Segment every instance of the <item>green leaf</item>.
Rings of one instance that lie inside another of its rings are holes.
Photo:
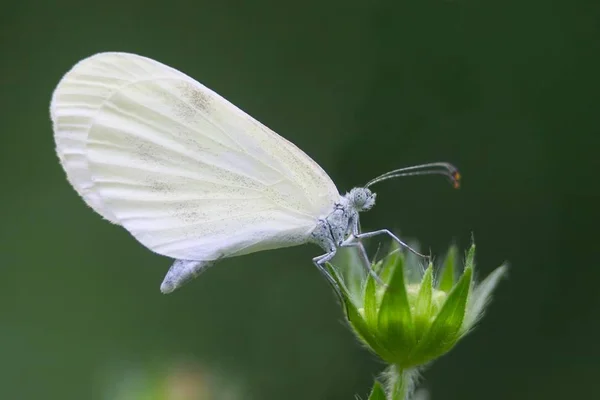
[[[377,329],[377,308],[376,287],[376,283],[374,278],[369,274],[365,287],[364,298],[364,318],[368,326],[372,329]]]
[[[383,260],[381,268],[379,272],[379,276],[384,283],[389,284],[389,282],[395,267],[400,261],[403,257],[403,255],[399,249],[395,249],[390,252],[387,257]]]
[[[381,345],[374,332],[368,326],[353,302],[343,280],[336,270],[331,264],[327,263],[326,266],[328,270],[338,285],[343,298],[346,313],[346,317],[352,329],[358,338],[365,344],[376,354],[383,359],[386,360],[391,358],[391,354],[385,347]]]
[[[473,242],[467,253],[466,257],[465,266],[465,270],[470,267],[473,271],[475,268],[474,261],[476,248],[474,242]]]
[[[432,271],[433,265],[430,263],[423,277],[416,300],[415,305],[413,319],[415,327],[415,334],[417,341],[429,325],[432,318],[432,297],[433,275]]]
[[[406,250],[404,253],[405,269],[405,282],[409,284],[417,283],[421,280],[423,272],[422,265],[423,258],[420,256],[410,251]],[[414,241],[410,241],[408,244],[412,249],[418,252],[421,252],[420,246],[418,242]]]
[[[359,254],[358,249],[354,247],[339,249],[336,258],[340,261],[336,261],[336,264],[344,267],[338,267],[338,272],[344,281],[353,300],[356,304],[360,304],[363,290],[362,286],[367,274],[363,265],[363,262]]]
[[[476,285],[474,289],[468,304],[466,313],[461,330],[461,335],[467,333],[477,322],[482,316],[486,306],[489,302],[493,291],[501,278],[504,277],[509,266],[503,265],[497,268],[480,283]]]
[[[456,246],[451,246],[448,252],[444,261],[443,267],[440,278],[438,284],[438,289],[449,293],[453,286],[455,282],[456,277],[455,268],[457,256],[457,250]]]
[[[379,260],[371,266],[371,267],[375,273],[379,276],[381,273],[383,266],[383,260]]]
[[[452,347],[460,337],[460,332],[465,315],[466,308],[471,286],[473,272],[472,268],[467,267],[458,282],[449,294],[440,311],[410,357],[410,364],[404,367],[424,364],[442,355]]]
[[[380,382],[376,381],[375,382],[373,388],[369,397],[368,400],[386,400],[385,392],[384,391]]]
[[[395,363],[401,363],[408,354],[409,349],[413,348],[415,341],[414,328],[404,278],[404,263],[402,257],[398,257],[398,262],[394,265],[390,274],[389,282],[382,299],[378,317],[378,323],[379,333],[386,348],[390,349],[395,356]]]

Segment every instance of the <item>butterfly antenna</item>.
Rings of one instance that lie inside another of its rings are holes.
[[[387,172],[369,181],[364,187],[367,188],[377,183],[390,179],[407,176],[428,175],[442,175],[447,177],[450,181],[454,188],[459,188],[461,176],[457,168],[451,164],[443,162],[437,162],[433,163],[430,163],[407,167]]]

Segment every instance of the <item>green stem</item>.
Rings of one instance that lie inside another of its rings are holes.
[[[403,369],[396,365],[391,365],[386,371],[388,386],[388,400],[409,400],[414,388],[415,380],[417,376],[417,371],[413,369]]]

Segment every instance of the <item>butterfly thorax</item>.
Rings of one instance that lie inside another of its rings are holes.
[[[359,212],[366,211],[370,209],[374,204],[376,195],[366,188],[355,188],[343,196],[341,196],[339,201],[335,203],[332,211],[326,216],[319,219],[317,225],[311,234],[310,240],[329,252],[337,248],[353,233],[358,233]]]

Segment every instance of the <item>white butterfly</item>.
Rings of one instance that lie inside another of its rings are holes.
[[[404,246],[403,242],[386,229],[360,234],[358,213],[369,209],[375,204],[375,195],[367,188],[374,183],[399,176],[434,173],[448,176],[457,184],[459,176],[455,168],[445,163],[434,163],[392,171],[342,196],[324,170],[297,147],[248,115],[211,90],[181,72],[148,58],[128,53],[100,53],[79,62],[61,80],[53,94],[50,110],[58,155],[70,183],[90,206],[106,219],[125,228],[141,243],[154,252],[176,259],[161,285],[162,293],[171,292],[221,258],[312,242],[322,247],[326,253],[313,259],[314,264],[332,281],[323,264],[332,259],[339,247],[357,245],[359,239],[385,233]]]

